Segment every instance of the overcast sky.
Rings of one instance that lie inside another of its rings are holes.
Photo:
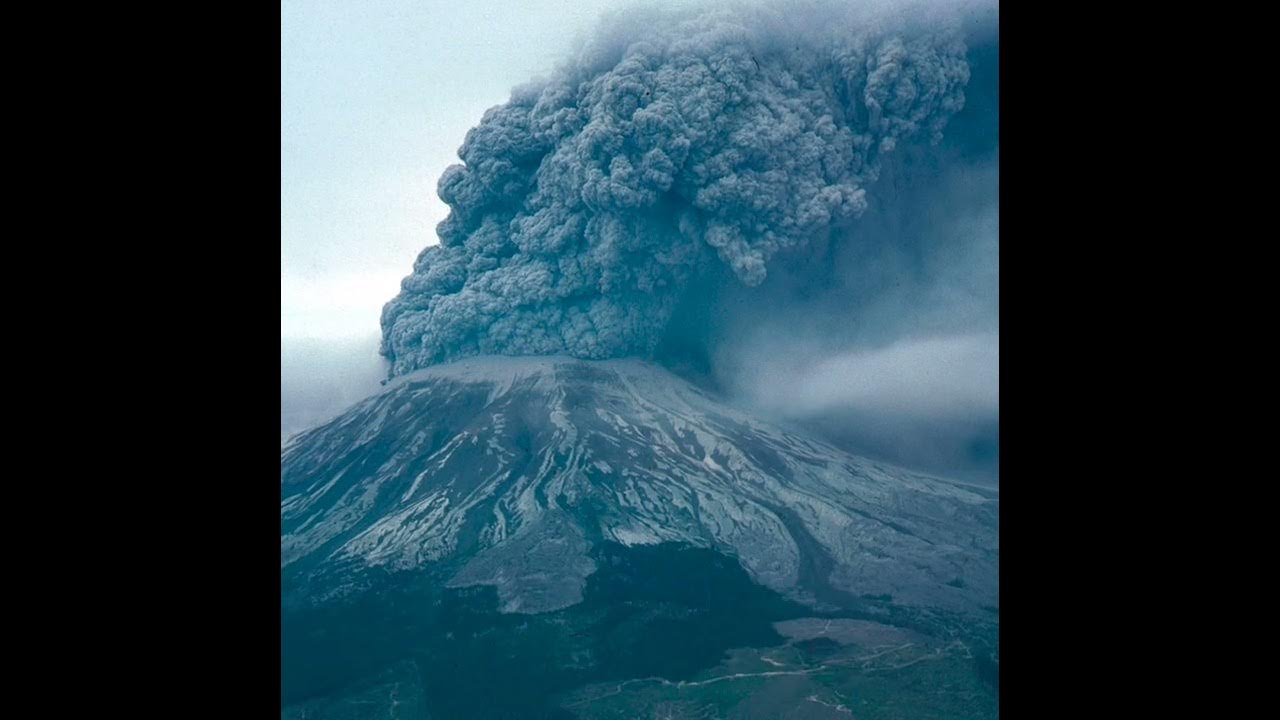
[[[552,68],[605,7],[621,3],[604,0],[533,0],[525,2],[434,0],[283,0],[281,20],[281,340],[377,337],[380,308],[399,291],[399,282],[423,247],[436,241],[434,227],[448,212],[434,192],[441,171],[457,161],[456,150],[487,108],[508,100],[510,88]]]

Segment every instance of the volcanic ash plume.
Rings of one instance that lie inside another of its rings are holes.
[[[392,376],[467,355],[568,355],[589,359],[652,355],[680,297],[720,262],[747,287],[761,284],[774,254],[820,239],[863,212],[882,157],[912,135],[937,141],[947,120],[962,107],[969,71],[958,26],[933,22],[926,27],[844,8],[771,10],[757,7],[647,12],[616,15],[553,77],[516,89],[507,104],[490,109],[459,150],[461,161],[441,176],[438,193],[452,210],[438,228],[440,244],[423,250],[399,295],[384,307],[382,352],[392,363]]]

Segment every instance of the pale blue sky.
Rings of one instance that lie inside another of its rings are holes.
[[[572,48],[574,42],[614,0],[536,0],[525,2],[485,0],[285,0],[281,6],[281,324],[284,339],[376,337],[381,306],[398,292],[399,283],[422,248],[435,241],[434,227],[448,212],[434,192],[439,173],[456,161],[456,149],[487,108],[507,101],[510,88],[548,70]]]

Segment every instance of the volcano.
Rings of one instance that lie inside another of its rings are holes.
[[[636,360],[480,357],[432,367],[393,379],[382,391],[285,445],[281,456],[282,690],[285,707],[299,717],[331,716],[338,705],[439,717],[612,717],[597,702],[656,702],[640,680],[681,695],[663,700],[699,713],[727,700],[685,698],[733,654],[783,646],[803,655],[765,665],[754,681],[818,678],[845,666],[822,655],[860,646],[855,641],[813,651],[815,638],[778,632],[816,621],[850,629],[873,627],[917,638],[894,646],[930,650],[902,667],[921,667],[922,659],[951,657],[976,676],[989,675],[998,627],[998,490],[934,478],[850,454],[798,428],[763,419],[656,365]],[[840,702],[796,699],[815,718]],[[608,700],[582,704],[594,684],[611,682]],[[942,716],[986,716],[949,708]],[[639,718],[654,708],[626,705]],[[757,696],[742,707],[770,707]]]

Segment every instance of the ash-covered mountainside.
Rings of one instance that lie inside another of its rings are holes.
[[[291,588],[306,588],[307,602],[359,594],[368,577],[408,570],[440,578],[448,587],[495,586],[503,612],[540,613],[578,604],[587,578],[598,569],[591,550],[605,542],[630,546],[675,543],[714,550],[736,559],[756,583],[816,607],[850,606],[871,596],[902,606],[976,615],[998,606],[998,491],[949,483],[853,456],[799,432],[745,414],[657,366],[633,360],[586,361],[564,358],[476,358],[434,367],[405,376],[328,423],[300,435],[282,450],[281,564]]]

